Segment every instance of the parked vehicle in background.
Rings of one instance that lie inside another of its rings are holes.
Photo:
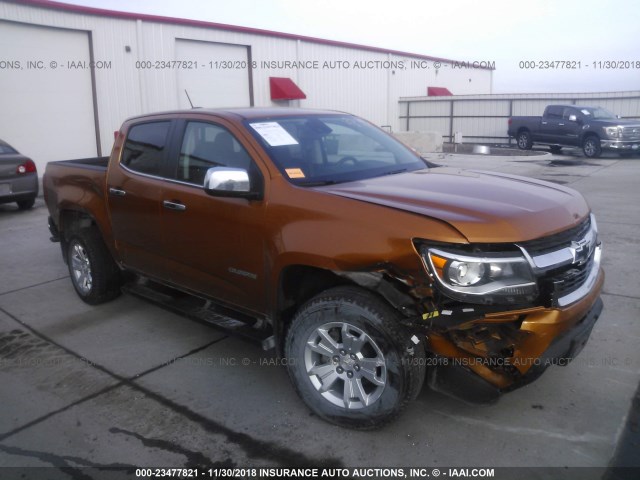
[[[542,117],[526,116],[511,117],[508,121],[508,136],[516,139],[519,148],[525,150],[531,149],[534,144],[549,145],[552,152],[559,152],[563,146],[580,147],[586,157],[593,158],[601,155],[602,150],[608,150],[623,154],[629,154],[640,151],[640,120],[626,121],[600,107],[590,107],[571,105],[548,105]]]
[[[33,207],[34,203],[39,191],[37,169],[35,163],[29,158],[21,154],[15,149],[5,142],[0,139],[0,203],[5,203],[16,202],[19,208],[24,210]]]
[[[117,134],[111,157],[48,163],[43,184],[53,241],[59,241],[76,293],[87,303],[96,304],[115,298],[120,292],[124,271],[135,278],[123,288],[162,306],[260,340],[264,348],[278,348],[299,395],[318,416],[344,427],[373,428],[392,420],[420,391],[425,380],[431,388],[479,403],[494,402],[501,394],[533,381],[551,364],[565,364],[582,350],[602,309],[600,294],[605,276],[600,266],[601,250],[595,218],[581,194],[561,185],[494,172],[464,171],[429,164],[386,132],[355,116],[336,112],[281,108],[201,109],[147,115],[127,120]]]

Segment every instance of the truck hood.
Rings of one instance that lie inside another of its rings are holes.
[[[440,167],[317,188],[327,193],[417,214],[446,222],[455,228],[471,242],[486,243],[517,242],[539,238],[577,225],[590,211],[583,197],[576,191],[556,184],[508,174]],[[415,235],[428,238],[428,232],[419,232]]]

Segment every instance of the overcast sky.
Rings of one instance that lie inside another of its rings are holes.
[[[66,0],[64,2],[109,9],[193,19],[279,31],[466,61],[495,61],[494,93],[529,92],[594,92],[640,90],[640,0],[519,0],[445,0],[439,1],[411,0],[221,0]],[[564,61],[581,62],[580,68],[571,70],[521,68],[520,61],[546,62]]]

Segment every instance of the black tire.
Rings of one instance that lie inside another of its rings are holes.
[[[556,154],[561,152],[562,148],[561,146],[557,145],[552,145],[554,146],[550,146],[550,150],[552,153],[556,153]]]
[[[358,287],[345,286],[333,288],[318,295],[302,306],[292,321],[285,344],[289,375],[299,395],[311,410],[323,419],[340,426],[364,430],[378,428],[397,417],[410,401],[414,400],[420,392],[425,378],[425,352],[422,338],[417,345],[412,340],[412,334],[399,324],[400,315],[380,298]],[[315,374],[306,373],[315,367]],[[351,389],[359,387],[359,393]],[[323,352],[318,353],[312,346]],[[328,335],[334,342],[327,340]]]
[[[531,150],[533,143],[532,138],[530,132],[527,130],[523,130],[517,133],[517,144],[519,149],[524,150]]]
[[[596,158],[600,156],[602,152],[600,141],[598,137],[594,135],[590,135],[584,139],[583,146],[583,150],[585,157],[590,158]]]
[[[104,243],[98,230],[94,228],[89,228],[80,231],[71,238],[67,245],[67,261],[72,283],[79,297],[85,302],[92,305],[103,303],[113,299],[120,295],[121,273]]]
[[[34,206],[35,202],[35,198],[30,198],[32,199],[24,200],[16,202],[20,210],[26,210],[30,209]]]

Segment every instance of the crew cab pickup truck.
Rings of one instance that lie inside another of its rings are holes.
[[[508,121],[508,136],[515,138],[519,148],[525,150],[531,149],[534,144],[542,144],[551,146],[552,152],[559,152],[563,146],[576,147],[582,148],[585,156],[591,158],[599,157],[604,149],[623,154],[631,154],[635,152],[640,152],[640,121],[624,121],[601,107],[584,107],[572,105],[548,105],[542,117],[512,116]]]
[[[374,428],[391,420],[419,393],[425,380],[431,388],[477,403],[486,403],[537,378],[551,364],[565,364],[583,348],[602,309],[601,245],[594,216],[580,194],[564,186],[495,172],[465,171],[430,164],[388,134],[360,118],[338,112],[280,108],[198,109],[140,116],[126,121],[117,134],[110,158],[48,163],[43,181],[52,240],[60,242],[75,292],[89,305],[113,299],[124,289],[171,309],[256,338],[267,348],[277,348],[299,395],[316,415],[339,425],[361,429]]]

